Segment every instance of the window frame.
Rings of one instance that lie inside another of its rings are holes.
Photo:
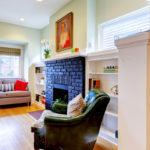
[[[24,46],[21,45],[11,44],[0,43],[0,47],[12,48],[16,48],[20,49],[21,53],[19,60],[19,65],[20,63],[19,68],[19,77],[0,77],[0,79],[5,79],[5,78],[9,79],[13,79],[24,78]]]

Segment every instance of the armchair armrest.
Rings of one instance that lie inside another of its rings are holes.
[[[85,121],[84,116],[85,115],[79,115],[81,116],[73,117],[68,117],[62,118],[58,117],[46,116],[44,120],[44,123],[47,124],[58,126],[65,126],[66,124],[66,126],[70,125],[71,126],[79,123],[83,121],[84,119]]]

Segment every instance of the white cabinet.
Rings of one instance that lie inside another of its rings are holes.
[[[44,63],[40,62],[38,63],[36,63],[35,66],[34,81],[34,89],[35,99],[35,103],[36,103],[45,108],[45,97],[46,81],[46,68]]]
[[[89,80],[90,78],[94,78],[100,80],[100,89],[107,93],[110,97],[110,103],[109,103],[104,117],[99,135],[100,136],[113,143],[117,145],[118,141],[118,140],[115,136],[115,134],[118,129],[118,95],[114,94],[115,93],[111,90],[113,86],[118,85],[118,70],[116,69],[114,72],[114,68],[119,68],[118,67],[118,51],[116,50],[111,50],[113,51],[100,52],[89,54],[87,55],[86,64],[86,93],[88,92],[89,88]],[[106,68],[110,69],[110,72],[105,73],[104,68],[106,69]]]

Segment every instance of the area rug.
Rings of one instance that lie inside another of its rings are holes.
[[[33,118],[37,120],[39,119],[43,111],[42,109],[41,111],[39,111],[29,112],[29,115]]]

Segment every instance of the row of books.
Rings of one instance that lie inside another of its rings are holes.
[[[89,81],[89,90],[94,89],[92,88],[100,89],[100,80],[94,78],[90,78]]]

